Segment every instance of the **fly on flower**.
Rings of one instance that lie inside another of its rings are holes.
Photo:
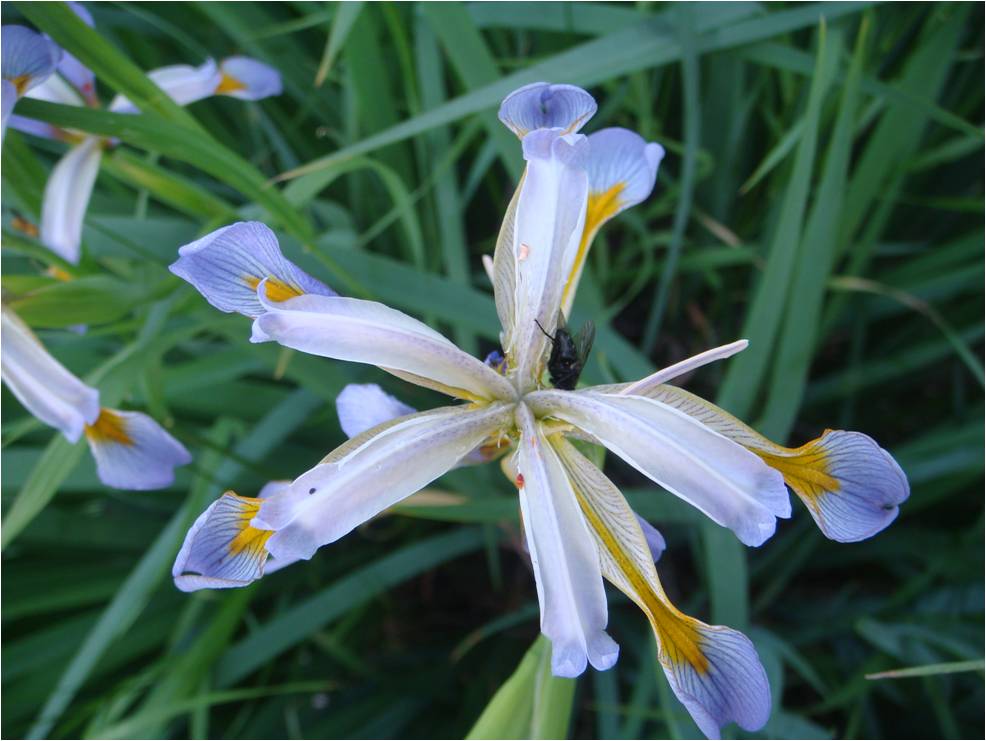
[[[770,694],[765,672],[751,640],[731,628],[706,624],[677,610],[664,592],[654,563],[666,548],[662,535],[633,512],[618,489],[572,442],[594,441],[752,547],[762,545],[791,510],[788,486],[804,501],[825,535],[838,540],[861,540],[889,525],[908,492],[908,482],[894,460],[865,434],[835,430],[794,450],[777,445],[713,405],[667,383],[682,374],[742,351],[745,340],[713,349],[634,382],[577,388],[589,337],[580,351],[565,325],[593,237],[609,219],[650,195],[664,149],[625,129],[605,129],[587,136],[579,132],[597,110],[592,96],[577,87],[536,82],[505,98],[499,117],[520,139],[526,170],[508,206],[490,267],[503,351],[481,362],[417,319],[376,302],[340,296],[284,258],[271,231],[257,222],[230,225],[182,248],[171,271],[191,282],[213,306],[252,318],[252,339],[338,360],[372,364],[404,380],[448,395],[454,404],[417,412],[375,386],[348,386],[337,401],[341,425],[351,438],[293,481],[265,487],[257,498],[227,492],[202,513],[187,535],[173,568],[174,583],[183,590],[245,586],[271,570],[303,560],[455,467],[503,457],[502,466],[517,491],[540,606],[541,630],[552,643],[551,669],[557,676],[576,677],[590,665],[602,671],[616,663],[620,649],[609,633],[605,578],[643,610],[659,645],[657,657],[674,692],[705,734],[714,738],[728,722],[749,730],[761,729],[770,715]]]

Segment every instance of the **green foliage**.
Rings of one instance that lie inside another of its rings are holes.
[[[331,401],[346,382],[376,382],[421,409],[441,400],[374,370],[249,343],[249,321],[217,312],[165,269],[181,244],[234,219],[260,218],[275,228],[289,257],[342,293],[380,300],[422,317],[480,356],[494,347],[499,329],[480,256],[489,254],[522,163],[516,140],[495,120],[496,105],[513,88],[540,79],[587,85],[601,106],[587,130],[626,125],[668,150],[653,197],[608,225],[593,248],[572,323],[594,318],[599,332],[585,381],[631,380],[710,346],[747,336],[749,351],[686,380],[690,389],[718,401],[778,440],[799,445],[829,427],[863,430],[896,455],[913,491],[893,526],[868,542],[845,545],[826,541],[801,507],[761,549],[749,550],[690,508],[611,460],[608,467],[636,510],[660,526],[670,546],[658,566],[671,598],[687,613],[749,630],[771,679],[775,713],[760,737],[958,737],[978,734],[983,711],[983,8],[967,4],[737,3],[690,5],[578,3],[348,4],[92,3],[93,31],[60,3],[6,3],[2,21],[34,24],[96,71],[102,101],[124,92],[143,112],[136,116],[22,100],[16,113],[121,141],[105,153],[83,236],[84,260],[69,267],[17,228],[23,219],[37,224],[44,183],[65,146],[8,131],[3,144],[3,295],[68,368],[100,389],[105,403],[149,411],[196,455],[169,490],[138,494],[100,486],[89,454],[34,420],[3,390],[3,734],[8,737],[560,737],[692,737],[697,731],[666,685],[644,616],[611,590],[610,631],[623,650],[616,668],[571,682],[551,679],[511,486],[493,466],[452,471],[433,486],[465,499],[405,504],[303,562],[239,591],[182,595],[170,583],[169,568],[189,522],[224,489],[252,496],[269,480],[296,477],[343,440]],[[253,55],[282,71],[285,93],[258,103],[216,98],[178,108],[140,71],[237,53]],[[67,283],[49,277],[51,266],[73,276]]]

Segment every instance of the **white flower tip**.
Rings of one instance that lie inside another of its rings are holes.
[[[174,468],[190,463],[192,459],[190,453],[155,421],[145,414],[103,408],[95,422],[85,428],[86,437],[97,465],[97,470],[100,480],[109,487],[130,490],[148,490],[165,488],[174,482]]]
[[[522,87],[509,94],[502,102],[498,115],[501,122],[522,139],[529,133],[535,130],[557,128],[566,133],[575,133],[595,114],[597,107],[591,95],[579,87],[563,84],[553,85],[543,81]]]

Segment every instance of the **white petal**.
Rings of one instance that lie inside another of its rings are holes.
[[[708,350],[660,370],[636,382],[624,386],[620,392],[621,394],[647,396],[649,392],[671,380],[712,362],[730,357],[744,350],[749,344],[747,340],[739,340],[732,343]]]
[[[70,149],[56,165],[49,177],[44,193],[40,233],[40,241],[57,254],[73,264],[78,263],[80,256],[81,236],[83,223],[91,194],[99,169],[102,152],[102,142],[99,138],[89,137]]]
[[[2,78],[13,83],[18,95],[22,95],[47,79],[55,70],[61,56],[61,50],[50,39],[26,27],[18,25],[4,25],[0,31],[0,63]]]
[[[220,67],[222,78],[215,93],[227,95],[236,98],[253,101],[281,94],[282,86],[280,73],[271,66],[252,58],[241,56],[234,56],[223,60]]]
[[[210,59],[198,67],[187,65],[172,65],[150,71],[146,74],[157,86],[179,105],[184,106],[215,94],[223,75],[214,61]],[[139,109],[123,95],[117,95],[109,106],[111,111],[125,113],[136,113]]]
[[[169,267],[170,271],[190,283],[215,307],[224,312],[236,312],[252,318],[265,312],[257,295],[257,287],[266,279],[268,296],[280,298],[310,293],[332,296],[336,293],[283,256],[275,233],[261,222],[239,222],[218,229],[179,249],[179,259]]]
[[[77,90],[63,78],[57,75],[52,75],[43,82],[32,89],[24,96],[28,98],[65,105],[76,106],[85,106],[85,100]]]
[[[608,615],[599,557],[571,484],[556,454],[525,405],[519,404],[517,410],[517,422],[521,434],[516,461],[521,485],[519,492],[526,540],[533,566],[541,611],[541,631],[552,641],[552,671],[556,676],[575,677],[583,672],[588,661],[598,670],[610,669],[617,660],[619,648],[605,631]]]
[[[574,262],[583,228],[588,188],[584,165],[587,143],[582,135],[560,135],[557,130],[537,130],[524,137],[523,148],[528,165],[518,198],[516,220],[512,234],[515,298],[513,302],[514,320],[510,325],[505,350],[522,388],[529,389],[537,385],[535,375],[541,367],[548,341],[542,331],[553,333],[558,317],[564,284]]]
[[[522,87],[509,94],[502,102],[498,115],[501,122],[522,139],[530,132],[539,129],[561,128],[566,133],[576,133],[595,114],[597,107],[591,95],[583,89],[572,85],[538,82]]]
[[[277,531],[267,544],[270,554],[279,559],[310,558],[318,548],[341,537],[363,522],[415,492],[446,472],[481,442],[511,421],[511,407],[504,403],[478,408],[446,407],[395,420],[371,429],[342,445],[321,463],[295,480],[289,491],[265,500],[252,526]]]
[[[0,369],[4,383],[31,414],[43,422],[60,430],[70,442],[78,441],[86,424],[94,422],[99,415],[99,392],[85,384],[66,369],[48,353],[24,322],[11,310],[2,306],[2,363]]]
[[[185,448],[148,415],[138,412],[102,409],[97,421],[86,428],[86,437],[97,464],[97,470],[100,480],[105,484],[114,488],[129,490],[149,490],[167,487],[174,481],[174,468],[189,463],[192,458]]]
[[[790,502],[782,477],[754,454],[672,407],[644,397],[585,392],[541,391],[527,396],[528,401],[539,414],[548,414],[571,423],[593,436],[635,468],[700,510],[717,523],[732,529],[743,544],[759,546],[773,534],[776,524],[775,517],[790,517]]]
[[[387,393],[377,384],[347,384],[336,398],[336,408],[342,430],[349,438],[354,437],[371,428],[399,417],[416,413],[415,409]]]
[[[450,341],[418,320],[379,303],[352,298],[305,295],[279,302],[271,301],[262,287],[258,291],[267,312],[254,321],[254,341],[272,339],[287,347],[335,359],[373,364],[409,380],[461,398],[484,399],[513,397],[513,389],[504,378],[475,358],[461,351]]]

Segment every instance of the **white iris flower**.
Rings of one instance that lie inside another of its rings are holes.
[[[504,220],[491,268],[505,362],[484,364],[417,319],[376,302],[339,296],[282,257],[272,231],[257,223],[235,223],[182,248],[172,271],[192,283],[214,306],[253,318],[253,338],[332,359],[372,364],[407,381],[444,393],[461,403],[417,413],[375,387],[349,386],[339,398],[340,420],[350,439],[292,482],[269,486],[257,499],[226,492],[191,527],[172,572],[182,590],[244,586],[265,572],[307,558],[456,466],[501,455],[517,487],[541,610],[541,631],[551,640],[553,673],[573,678],[590,664],[601,671],[615,663],[619,648],[608,634],[604,576],[645,612],[657,637],[660,662],[676,695],[710,738],[731,721],[750,731],[762,727],[771,712],[767,678],[752,643],[737,630],[705,624],[676,610],[663,591],[653,562],[665,546],[659,533],[636,517],[617,488],[570,440],[595,441],[753,547],[772,536],[777,518],[791,515],[786,483],[803,499],[827,536],[856,541],[886,527],[909,492],[906,478],[890,457],[864,434],[834,431],[798,449],[788,449],[770,442],[722,410],[666,382],[690,370],[744,349],[744,340],[704,353],[634,383],[572,390],[548,389],[544,373],[559,315],[569,309],[593,236],[608,218],[649,196],[664,150],[629,131],[609,128],[587,137],[578,132],[597,107],[588,92],[571,86],[537,83],[510,94],[500,109],[501,120],[520,137],[527,166]]]

